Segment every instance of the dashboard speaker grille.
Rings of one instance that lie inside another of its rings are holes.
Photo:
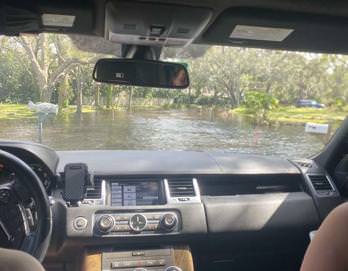
[[[312,184],[316,191],[334,191],[333,187],[332,186],[327,177],[328,176],[322,175],[308,175],[309,178]]]
[[[192,179],[168,179],[168,183],[170,195],[172,197],[192,197],[196,196],[196,195]]]
[[[87,187],[86,194],[85,198],[90,199],[100,199],[102,195],[102,188],[101,186],[102,180],[98,178],[95,178],[94,180],[94,184],[90,186]]]

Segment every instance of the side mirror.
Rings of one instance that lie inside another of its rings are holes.
[[[148,61],[132,59],[99,59],[95,65],[93,73],[93,78],[95,81],[113,84],[139,86],[163,88],[168,88],[181,89],[189,87],[189,76],[186,68],[184,65],[177,63],[154,61]]]

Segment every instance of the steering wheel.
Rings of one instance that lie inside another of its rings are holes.
[[[17,157],[5,151],[0,150],[0,165],[15,174],[15,180],[10,184],[1,184],[0,187],[0,201],[0,230],[5,237],[0,243],[0,247],[4,246],[3,240],[7,238],[12,240],[16,240],[16,245],[12,248],[21,250],[30,254],[40,261],[45,257],[50,240],[52,228],[52,220],[48,197],[42,182],[33,170],[27,164]],[[14,219],[9,219],[9,212],[16,213],[18,225],[16,228],[20,228],[24,230],[13,232],[13,225],[6,228],[6,224]],[[1,196],[7,193],[13,195],[13,197],[5,200]],[[16,234],[21,237],[16,239]]]

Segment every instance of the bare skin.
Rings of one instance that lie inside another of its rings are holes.
[[[348,271],[348,203],[345,203],[334,209],[323,222],[307,250],[301,267],[300,271]]]

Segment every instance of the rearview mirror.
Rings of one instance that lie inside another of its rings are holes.
[[[94,81],[114,84],[139,86],[165,88],[171,88],[182,89],[189,86],[189,78],[187,70],[184,65],[177,63],[154,61],[149,61],[130,59],[99,59],[96,64],[93,73],[93,77]]]

